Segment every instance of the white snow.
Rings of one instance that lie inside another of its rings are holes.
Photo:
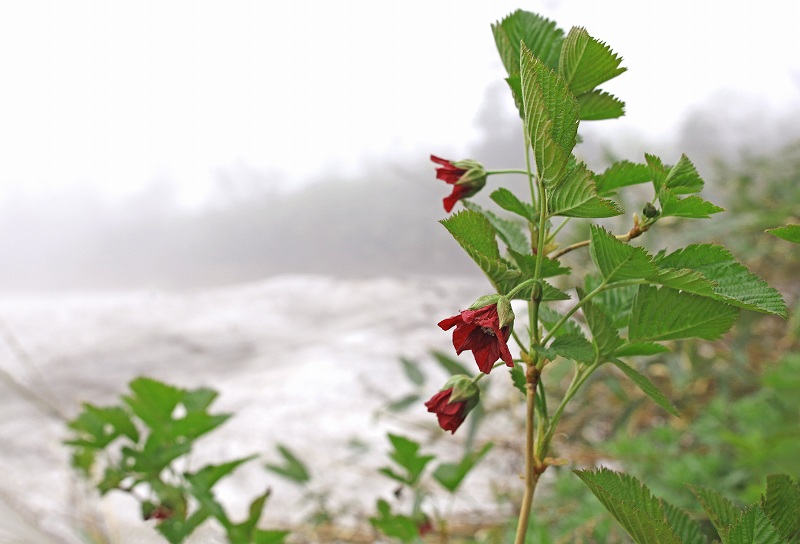
[[[261,456],[220,485],[219,498],[241,516],[250,500],[269,486],[273,491],[265,512],[266,526],[298,521],[309,510],[298,489],[263,469],[264,462],[280,462],[274,445],[284,443],[308,462],[313,474],[312,489],[330,491],[333,509],[369,511],[378,496],[389,497],[396,485],[374,471],[386,463],[386,431],[414,431],[417,436],[443,437],[421,402],[402,419],[376,416],[387,402],[413,390],[397,362],[400,355],[424,362],[431,396],[445,376],[428,354],[431,349],[452,350],[450,334],[438,329],[436,322],[464,308],[489,289],[480,280],[417,277],[341,280],[317,276],[285,276],[254,283],[192,293],[139,292],[0,297],[5,342],[0,348],[0,368],[71,418],[85,401],[103,405],[115,402],[131,379],[144,374],[185,388],[208,386],[220,392],[214,411],[236,413],[224,426],[202,439],[191,462],[194,467],[255,453]],[[115,492],[101,499],[85,493],[69,465],[67,449],[60,443],[68,434],[63,424],[3,382],[0,386],[0,462],[0,542],[81,542],[79,531],[90,524],[85,516],[94,516],[124,543],[157,541],[151,527],[139,520],[135,502]],[[359,456],[348,443],[354,438],[371,448]],[[464,364],[474,364],[469,354],[463,355]],[[202,538],[214,541],[213,531]]]

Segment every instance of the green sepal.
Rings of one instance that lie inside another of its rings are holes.
[[[472,403],[470,408],[478,403],[480,395],[480,389],[471,377],[460,375],[454,375],[447,380],[441,390],[442,391],[453,388],[447,404],[458,402],[468,401]]]

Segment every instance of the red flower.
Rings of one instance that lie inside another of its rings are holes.
[[[436,178],[454,186],[451,195],[443,199],[445,211],[450,212],[457,201],[475,195],[485,184],[487,175],[483,167],[475,161],[467,160],[453,162],[431,155],[430,157],[432,161],[443,166],[436,168]]]
[[[454,433],[464,421],[467,415],[478,403],[480,394],[479,388],[469,377],[462,375],[452,376],[445,385],[445,387],[425,403],[428,411],[437,415],[439,426],[444,430]]]
[[[457,354],[461,353],[466,350],[471,350],[481,372],[489,374],[495,362],[500,358],[510,367],[514,366],[513,359],[507,345],[509,339],[514,318],[509,301],[503,297],[495,303],[462,311],[457,315],[443,320],[437,324],[444,330],[448,330],[455,326],[453,334],[453,344]],[[502,320],[498,312],[498,304],[502,304]]]

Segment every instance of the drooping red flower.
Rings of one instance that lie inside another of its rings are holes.
[[[476,161],[466,160],[453,162],[431,154],[430,159],[441,166],[436,169],[436,178],[454,186],[452,193],[443,199],[445,211],[450,212],[457,201],[474,195],[485,185],[487,175],[482,165]]]
[[[479,388],[473,384],[467,384],[468,389],[459,389],[460,385],[456,384],[440,391],[424,404],[430,413],[436,413],[439,426],[444,430],[454,433],[464,421],[469,411],[477,405],[479,398]],[[471,381],[465,376],[458,376],[459,379],[465,380],[465,383]]]
[[[453,334],[453,344],[457,354],[470,349],[481,372],[489,374],[495,362],[500,358],[510,367],[514,367],[513,358],[508,348],[507,342],[510,336],[514,318],[510,310],[510,304],[504,313],[503,324],[498,313],[498,304],[494,303],[474,309],[463,310],[457,315],[443,320],[437,324],[444,330],[448,330],[455,326]],[[499,303],[507,304],[507,300]]]

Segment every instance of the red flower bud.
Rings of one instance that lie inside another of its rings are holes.
[[[481,164],[475,161],[467,160],[453,162],[431,155],[430,157],[432,161],[443,166],[436,168],[436,178],[454,186],[451,195],[443,199],[445,211],[450,212],[457,201],[474,195],[485,185],[487,175],[485,170]]]
[[[479,388],[469,377],[462,375],[452,376],[445,385],[445,387],[425,403],[428,411],[437,415],[439,426],[444,430],[454,433],[463,422],[468,414],[478,403],[480,394]]]
[[[453,344],[457,354],[470,349],[481,372],[489,374],[495,362],[500,358],[510,367],[514,366],[513,359],[507,345],[510,335],[514,317],[507,299],[500,297],[497,302],[475,309],[464,310],[458,315],[443,320],[437,324],[444,330],[448,330],[455,326],[453,334]],[[502,305],[503,320],[498,314],[498,305]]]

